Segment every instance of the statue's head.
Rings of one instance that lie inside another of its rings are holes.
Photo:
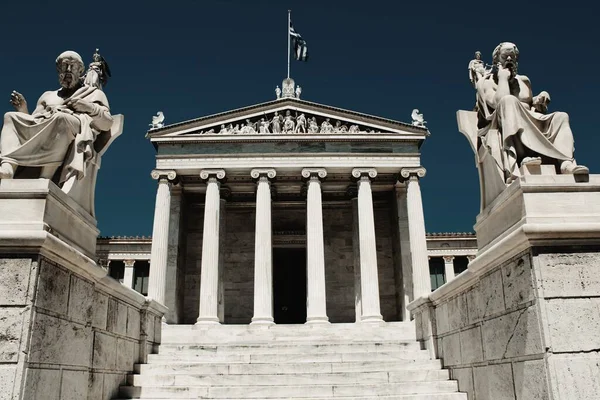
[[[85,70],[84,64],[79,54],[73,51],[65,51],[58,56],[56,60],[56,65],[59,77],[59,81],[61,86],[66,89],[72,88],[78,85],[81,77]]]
[[[502,42],[494,49],[493,54],[493,64],[496,65],[500,64],[503,67],[511,70],[512,76],[516,75],[518,69],[518,65],[519,51],[517,47],[514,43],[508,42]]]
[[[476,51],[475,54],[475,59],[477,60],[481,60],[481,53],[480,51]]]

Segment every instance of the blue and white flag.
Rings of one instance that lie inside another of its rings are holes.
[[[290,36],[294,39],[294,47],[295,59],[299,61],[308,61],[308,51],[306,43],[299,33],[294,30],[291,20],[290,21],[289,32]]]

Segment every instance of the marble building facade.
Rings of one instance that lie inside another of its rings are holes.
[[[467,258],[477,253],[474,236],[446,234],[426,236],[419,182],[427,173],[420,163],[420,146],[430,133],[423,127],[300,100],[291,81],[284,82],[284,95],[274,101],[150,130],[148,137],[157,150],[156,168],[152,173],[158,184],[152,243],[150,239],[126,238],[99,239],[98,256],[111,269],[111,276],[169,306],[166,322],[190,324],[302,323],[372,321],[397,321],[407,319],[406,305],[416,296],[430,292],[466,268]],[[443,261],[443,274],[434,267]]]

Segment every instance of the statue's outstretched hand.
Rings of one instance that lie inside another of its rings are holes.
[[[28,113],[27,103],[23,95],[18,92],[14,91],[12,91],[10,99],[10,103],[12,104],[16,111],[26,113]]]

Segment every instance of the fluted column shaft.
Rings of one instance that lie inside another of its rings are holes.
[[[380,309],[376,245],[373,204],[371,186],[371,179],[378,175],[375,169],[354,169],[352,173],[355,178],[358,178],[358,202],[359,236],[360,268],[361,278],[361,290],[362,312],[361,322],[375,322],[382,321],[382,317]]]
[[[445,269],[445,283],[449,282],[454,279],[455,275],[454,266],[453,261],[454,263],[454,256],[443,256]]]
[[[304,178],[308,178],[307,199],[307,323],[327,323],[328,319],[326,309],[326,291],[323,226],[322,203],[321,183],[320,179],[326,178],[326,169],[305,169],[301,172]]]
[[[157,192],[153,227],[151,257],[151,267],[149,279],[148,296],[161,304],[165,304],[166,269],[168,254],[168,243],[170,212],[171,190],[171,181],[175,179],[176,175],[175,171],[154,170],[151,175],[153,178],[158,180],[158,187]]]
[[[360,272],[360,240],[358,222],[358,205],[357,190],[355,196],[351,199],[353,216],[352,224],[353,234],[353,258],[354,278],[355,300],[355,322],[360,322],[362,317],[361,283]]]
[[[425,176],[425,169],[421,167],[417,168],[405,168],[401,170],[401,176],[406,180],[407,192],[407,208],[409,231],[412,265],[413,289],[414,299],[431,294],[431,284],[428,259],[424,217],[421,192],[419,182],[419,178]]]
[[[129,288],[133,288],[134,280],[134,268],[135,260],[124,260],[124,272],[123,285],[127,286]]]
[[[219,245],[220,213],[220,184],[219,179],[225,178],[225,172],[222,170],[203,170],[200,177],[207,180],[204,213],[204,220],[202,244],[200,295],[199,315],[197,319],[197,324],[205,324],[203,323],[215,324],[219,324],[218,309],[219,265]]]
[[[251,175],[257,182],[256,209],[255,246],[255,269],[254,292],[254,314],[252,320],[252,324],[274,324],[273,311],[273,297],[272,256],[272,233],[271,210],[271,184],[270,180],[275,177],[275,170],[271,169],[264,170],[252,170]]]

